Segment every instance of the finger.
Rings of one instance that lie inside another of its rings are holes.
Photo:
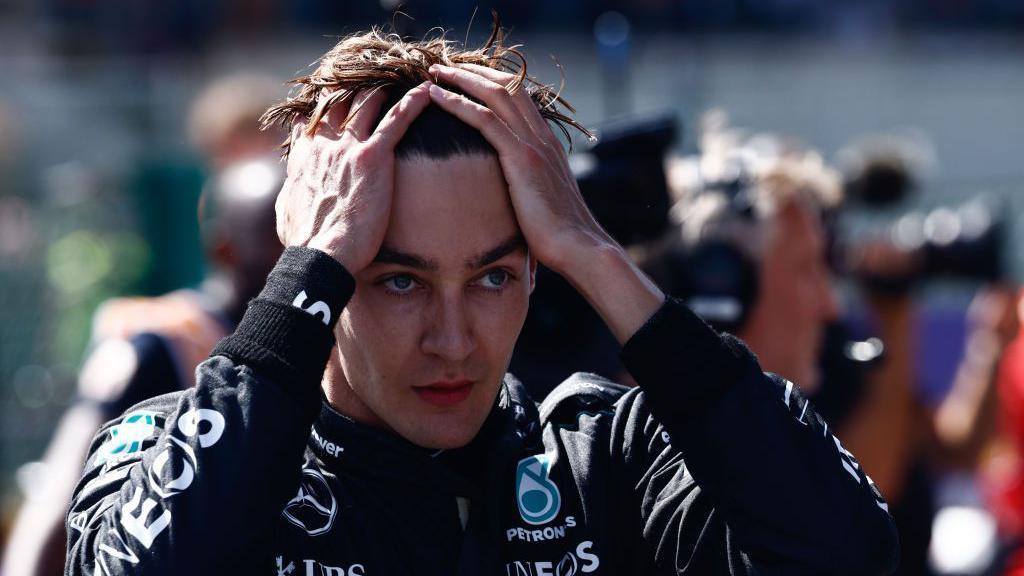
[[[344,129],[351,133],[360,141],[365,141],[373,132],[375,123],[387,94],[383,88],[375,88],[358,92],[353,102],[350,114]]]
[[[517,79],[516,75],[511,73],[480,65],[471,63],[460,63],[455,65],[456,68],[464,69],[473,72],[491,80],[492,81],[504,86],[508,89],[513,82]]]
[[[447,112],[480,131],[483,136],[491,143],[500,156],[511,156],[520,142],[519,138],[505,122],[494,111],[463,96],[442,88],[436,84],[432,84],[429,88],[431,100]]]
[[[506,87],[481,75],[464,69],[439,65],[432,65],[430,70],[438,79],[458,88],[467,94],[484,103],[486,107],[493,111],[513,130],[525,137],[538,135],[515,104]]]
[[[337,139],[341,134],[341,128],[348,113],[352,98],[351,92],[347,91],[332,90],[319,95],[315,109],[302,122],[302,129],[301,134],[305,136]],[[315,124],[310,124],[306,121],[315,118],[319,118]],[[293,132],[293,142],[296,140]]]
[[[538,109],[536,104],[527,91],[525,85],[522,85],[512,98],[516,107],[537,134],[542,135],[551,131]],[[480,75],[505,87],[508,92],[510,87],[518,79],[518,75],[471,63],[457,64],[458,67]]]
[[[388,112],[377,127],[371,138],[382,146],[392,149],[397,145],[411,124],[430,103],[429,88],[431,82],[427,81],[408,91]]]
[[[321,97],[324,101],[324,105],[329,106],[327,113],[322,120],[331,128],[331,133],[336,136],[340,135],[342,126],[350,111],[353,99],[353,94],[348,90],[342,91],[338,90]]]
[[[516,108],[530,127],[533,133],[560,157],[567,158],[567,153],[562,143],[551,126],[542,115],[536,103],[524,87],[520,85],[520,89],[511,98]],[[475,64],[465,63],[458,66],[483,76],[508,88],[518,77],[514,74]]]

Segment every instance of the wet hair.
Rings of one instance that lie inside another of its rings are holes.
[[[381,118],[409,90],[427,80],[437,81],[427,70],[434,64],[452,65],[470,63],[513,74],[516,78],[505,88],[512,94],[525,89],[542,116],[571,143],[569,128],[574,129],[591,139],[592,134],[571,116],[576,111],[555,89],[539,82],[527,73],[527,61],[516,46],[506,46],[500,22],[496,16],[490,36],[480,48],[470,50],[445,37],[443,31],[415,42],[376,28],[343,39],[322,57],[312,73],[291,80],[294,95],[268,110],[263,117],[264,126],[279,124],[285,128],[289,136],[282,146],[286,157],[289,151],[294,125],[307,121],[306,133],[312,134],[317,124],[333,106],[349,101],[361,90],[385,89],[387,97],[381,111]],[[494,149],[479,131],[434,105],[430,105],[413,122],[396,148],[396,157],[402,159],[418,156],[439,159],[468,154],[495,154]],[[452,86],[444,87],[461,94]]]

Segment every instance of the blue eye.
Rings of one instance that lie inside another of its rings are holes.
[[[510,274],[503,270],[492,270],[484,275],[479,282],[485,288],[495,290],[503,288],[508,282],[510,278]]]
[[[410,292],[416,288],[417,283],[411,276],[404,274],[399,274],[383,280],[384,287],[391,292],[401,294],[405,294]]]

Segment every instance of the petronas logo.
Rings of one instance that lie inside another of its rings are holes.
[[[560,493],[557,486],[549,479],[550,461],[547,455],[542,454],[526,457],[518,463],[516,475],[516,492],[517,502],[520,514],[524,521],[532,525],[541,525],[549,522],[557,516],[560,510]]]

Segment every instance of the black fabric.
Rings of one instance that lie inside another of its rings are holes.
[[[466,449],[435,455],[388,432],[352,421],[323,403],[317,412],[308,408],[320,395],[311,384],[314,355],[295,351],[282,338],[329,338],[330,330],[316,318],[308,324],[274,306],[251,306],[233,341],[240,342],[229,357],[216,355],[201,366],[196,387],[147,401],[99,432],[68,518],[68,574],[277,574],[281,576],[473,575],[800,574],[885,574],[897,563],[898,549],[893,521],[873,484],[791,383],[760,371],[753,357],[735,340],[717,335],[678,302],[668,301],[626,345],[622,358],[641,386],[630,390],[593,375],[573,375],[538,408],[518,380],[505,378],[480,437]],[[464,530],[459,517],[460,502],[470,511]]]
[[[645,386],[645,392],[666,403],[662,409],[673,411],[672,417],[686,418],[689,412],[702,409],[720,395],[741,375],[745,366],[749,370],[753,361],[752,355],[740,341],[727,334],[717,337],[709,337],[712,329],[678,299],[670,298],[624,346],[621,356],[630,374],[640,382],[668,382],[674,387],[670,391]],[[672,361],[651,362],[651,359],[672,359]]]
[[[928,559],[932,533],[932,522],[937,508],[934,495],[934,476],[923,455],[918,455],[912,463],[908,466],[909,470],[902,488],[900,501],[894,505],[892,512],[901,538],[901,562],[895,574],[901,576],[927,576],[934,573],[930,566]]]
[[[355,290],[355,281],[342,265],[326,254],[318,250],[294,246],[286,248],[268,278],[267,282],[257,299],[276,302],[287,305],[293,305],[296,296],[303,292],[307,295],[307,310],[312,302],[322,301],[334,312],[328,323],[332,328],[337,320],[338,315]]]

